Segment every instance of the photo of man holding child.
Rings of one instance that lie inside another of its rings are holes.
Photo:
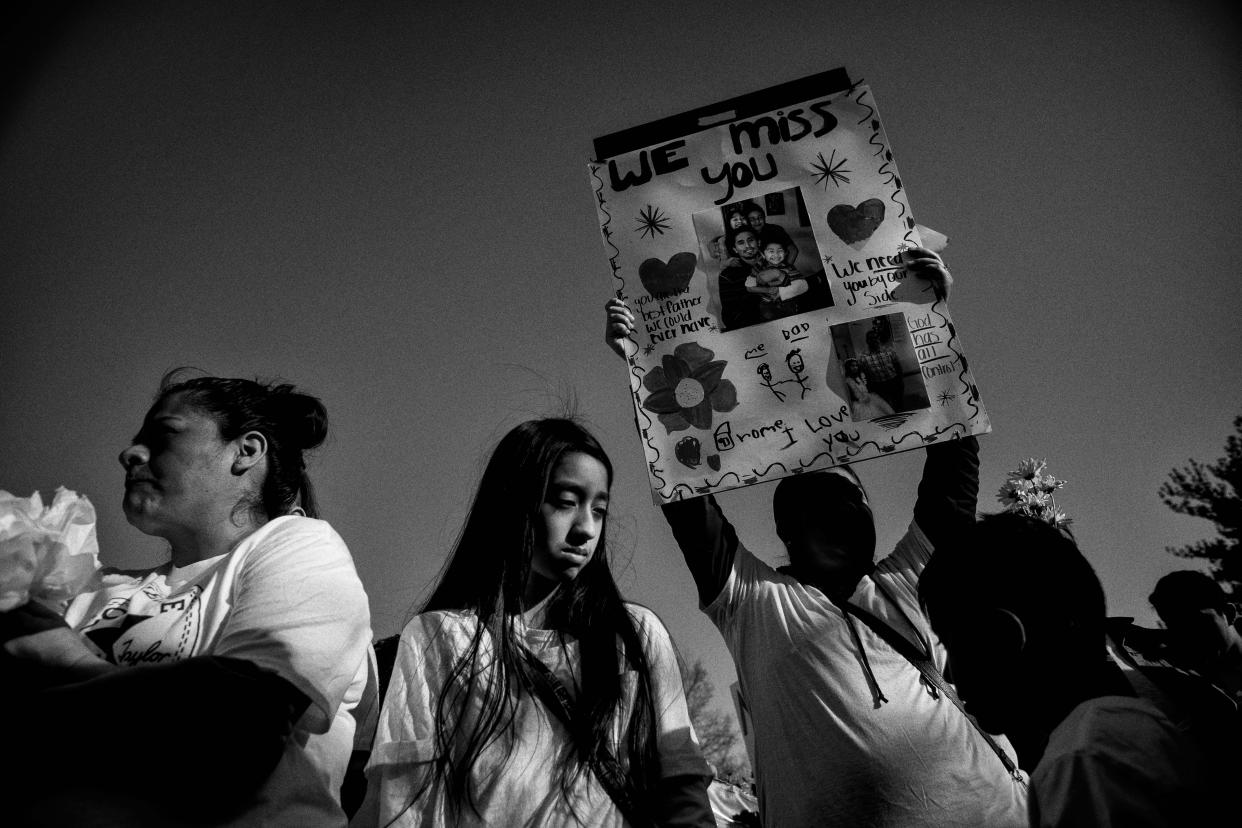
[[[705,260],[715,260],[720,267],[715,283],[720,309],[719,317],[722,330],[732,330],[832,306],[833,302],[818,255],[818,251],[799,189],[791,188],[762,196],[767,208],[751,198],[694,215],[696,229],[706,251]]]

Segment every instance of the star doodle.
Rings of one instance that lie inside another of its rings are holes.
[[[852,171],[842,166],[849,160],[843,157],[839,162],[835,158],[835,149],[833,149],[828,160],[823,159],[822,152],[817,153],[817,161],[812,163],[816,182],[822,184],[826,190],[829,180],[838,187],[843,183],[849,183],[850,179],[846,174]]]
[[[665,231],[669,229],[670,223],[667,216],[658,208],[648,204],[645,209],[640,211],[637,221],[638,227],[634,230],[644,237],[653,237],[658,234],[663,235]]]
[[[655,347],[654,343],[650,343],[643,347],[643,351],[644,355],[649,355],[654,353]]]
[[[946,406],[950,400],[955,399],[957,395],[945,390],[936,397],[942,406]]]

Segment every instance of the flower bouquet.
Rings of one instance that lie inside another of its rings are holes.
[[[90,586],[97,584],[99,578],[98,545],[95,529],[96,516],[94,508],[87,498],[62,487],[57,490],[50,506],[45,507],[38,491],[27,498],[20,498],[0,489],[0,612],[7,612],[32,601],[61,614],[68,601]]]
[[[1067,532],[1072,520],[1056,504],[1053,492],[1065,485],[1066,481],[1055,478],[1046,471],[1046,461],[1029,458],[1020,463],[1018,469],[1008,472],[1010,476],[1001,487],[997,497],[1006,512],[1017,512],[1049,523]]]

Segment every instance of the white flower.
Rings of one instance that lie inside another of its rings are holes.
[[[1039,478],[1036,482],[1038,488],[1043,492],[1050,493],[1064,486],[1065,482],[1049,475]]]
[[[1024,492],[1021,499],[1021,506],[1026,513],[1037,517],[1043,510],[1051,505],[1051,496],[1043,492],[1031,490],[1033,491]]]
[[[997,498],[1004,506],[1009,507],[1017,504],[1019,500],[1019,488],[1013,480],[1007,480],[1002,486],[998,493]]]
[[[95,511],[88,499],[62,487],[57,490],[51,506],[45,508],[38,492],[22,499],[0,490],[0,611],[6,611],[34,600],[56,610],[98,579],[98,545],[95,533]]]
[[[997,496],[1005,511],[1027,515],[1059,527],[1068,525],[1072,520],[1056,506],[1053,493],[1067,483],[1047,473],[1046,461],[1029,458],[1019,463],[1018,469],[1009,472],[1010,477],[1004,482]]]
[[[1012,477],[1023,478],[1029,480],[1033,480],[1043,472],[1046,466],[1046,461],[1033,458],[1029,458],[1020,462],[1017,470],[1009,472]]]

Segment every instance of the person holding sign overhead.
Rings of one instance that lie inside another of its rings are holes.
[[[781,479],[773,495],[773,519],[791,563],[775,569],[745,549],[713,495],[666,504],[662,509],[695,581],[702,609],[720,630],[734,660],[754,726],[756,779],[764,828],[835,824],[882,826],[1017,826],[1026,824],[1026,777],[1013,763],[1011,746],[978,730],[959,707],[940,673],[946,658],[920,609],[916,584],[933,550],[973,524],[978,488],[978,443],[974,436],[929,445],[911,525],[891,554],[875,564],[876,529],[868,496],[856,474],[846,466]],[[908,274],[929,280],[943,297],[953,281],[938,255],[918,246],[901,254]],[[622,301],[608,301],[605,341],[620,355],[634,327],[633,315]]]

